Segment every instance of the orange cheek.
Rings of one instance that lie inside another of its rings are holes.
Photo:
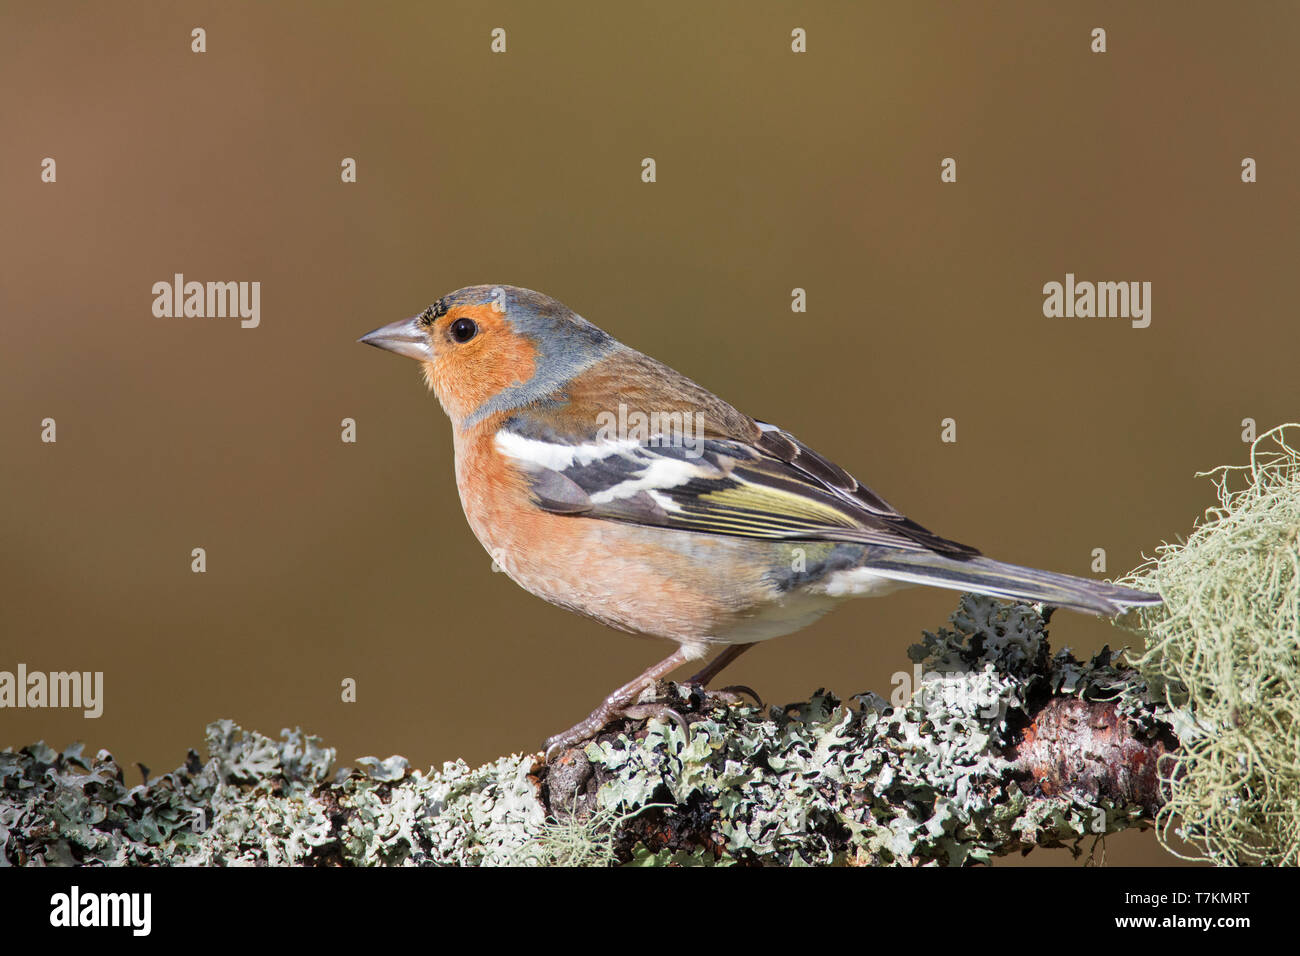
[[[536,368],[537,351],[529,340],[516,334],[489,307],[467,313],[478,322],[482,330],[476,338],[462,345],[449,342],[440,343],[437,358],[425,365],[425,377],[445,410],[455,423],[461,422],[487,401],[509,387],[530,381]]]

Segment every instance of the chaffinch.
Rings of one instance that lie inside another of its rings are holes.
[[[902,586],[924,584],[1114,616],[1131,606],[1157,604],[1160,596],[1099,582],[999,562],[917,525],[845,471],[778,427],[750,418],[680,373],[618,341],[552,298],[520,287],[483,285],[453,291],[416,317],[378,328],[359,341],[416,359],[453,426],[457,487],[469,526],[499,566],[524,590],[621,630],[673,640],[678,650],[611,694],[586,720],[547,741],[548,753],[589,738],[617,716],[645,716],[657,706],[637,703],[644,690],[684,663],[723,649],[693,680],[703,685],[753,643],[800,630],[851,596],[878,595]]]

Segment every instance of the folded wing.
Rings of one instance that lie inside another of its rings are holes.
[[[558,514],[592,517],[694,532],[778,540],[833,540],[939,553],[959,560],[980,554],[976,549],[939,537],[906,517],[840,467],[823,458],[780,428],[760,422],[757,441],[712,437],[687,442],[680,436],[653,436],[644,441],[610,439],[573,445],[525,437],[506,428],[497,434],[497,447],[529,476],[533,496],[539,507]]]

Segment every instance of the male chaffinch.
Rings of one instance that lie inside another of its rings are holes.
[[[483,285],[453,291],[417,316],[376,329],[359,340],[421,361],[426,381],[452,422],[457,486],[469,526],[500,567],[521,587],[550,602],[622,630],[673,640],[679,649],[612,694],[584,721],[546,741],[548,753],[591,737],[616,716],[644,716],[656,706],[636,704],[643,691],[686,661],[701,659],[715,645],[724,650],[692,680],[702,685],[754,643],[801,629],[847,598],[924,584],[1114,616],[1131,606],[1161,603],[1159,595],[991,560],[972,547],[942,538],[913,522],[847,473],[777,427],[751,418],[669,367],[624,345],[552,298],[520,287]]]

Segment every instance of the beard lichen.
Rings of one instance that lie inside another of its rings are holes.
[[[1156,818],[1161,841],[1175,855],[1222,864],[1300,865],[1300,453],[1287,441],[1300,433],[1300,424],[1287,424],[1270,430],[1252,442],[1249,465],[1211,470],[1220,503],[1208,510],[1184,544],[1163,544],[1154,557],[1119,583],[1160,592],[1165,604],[1136,611],[1147,647],[1133,663],[1170,704],[1181,749],[1161,759],[1160,770],[1170,797]]]

